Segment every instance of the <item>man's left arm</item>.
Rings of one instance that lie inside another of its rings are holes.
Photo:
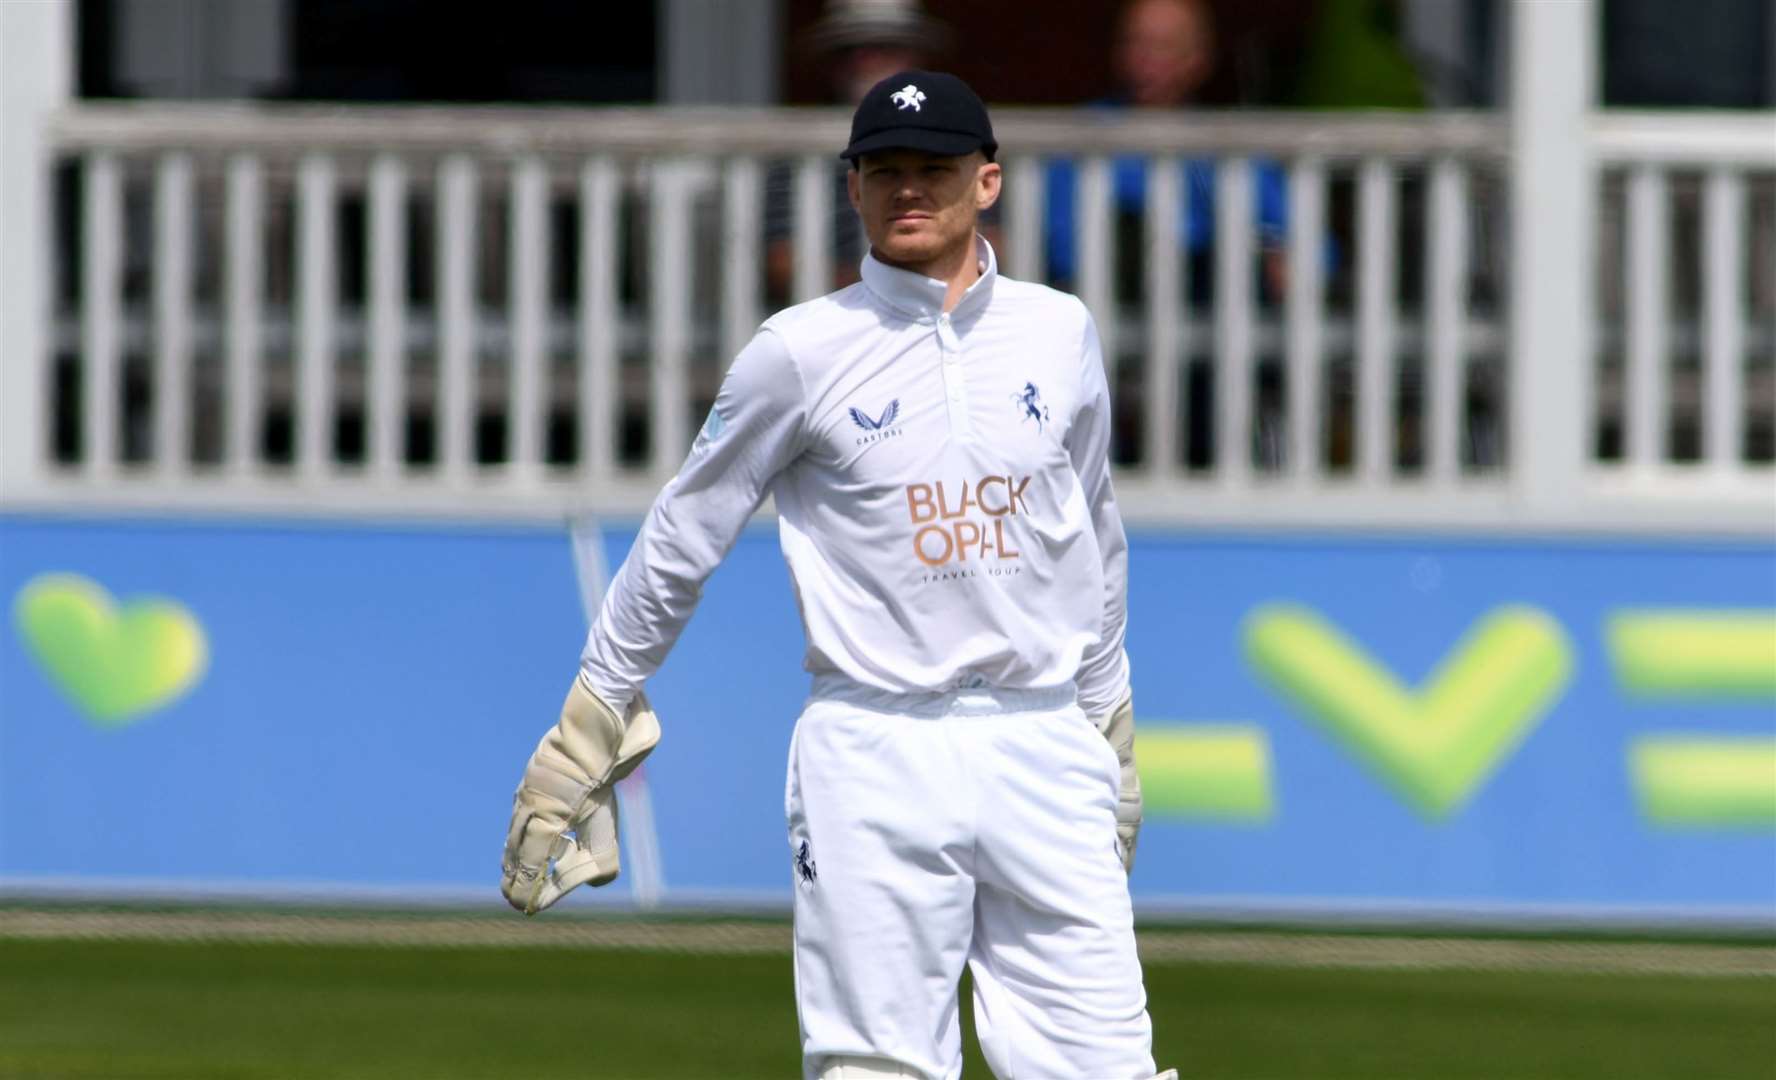
[[[1081,397],[1067,448],[1080,483],[1103,564],[1102,620],[1099,639],[1083,656],[1077,679],[1080,707],[1110,742],[1121,764],[1122,780],[1117,813],[1117,831],[1125,868],[1131,868],[1142,817],[1141,793],[1134,758],[1134,729],[1128,658],[1125,649],[1127,598],[1127,541],[1113,489],[1109,459],[1112,407],[1096,325],[1086,313],[1081,348]]]

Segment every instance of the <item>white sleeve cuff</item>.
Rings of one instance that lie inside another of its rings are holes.
[[[619,717],[625,717],[629,705],[636,695],[638,688],[627,685],[587,666],[582,665],[579,677],[595,695]]]

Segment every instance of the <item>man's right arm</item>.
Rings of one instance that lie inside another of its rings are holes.
[[[724,379],[711,412],[682,468],[657,497],[628,556],[612,581],[582,653],[582,673],[601,698],[620,716],[645,680],[658,669],[691,616],[705,581],[729,550],[767,492],[772,479],[800,454],[806,423],[806,399],[802,377],[780,335],[763,328],[737,356]]]

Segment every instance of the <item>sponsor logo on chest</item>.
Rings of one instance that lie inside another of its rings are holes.
[[[1002,569],[1002,564],[1022,557],[1006,527],[1007,520],[1030,513],[1024,496],[1032,478],[994,475],[980,478],[971,486],[967,479],[946,487],[945,482],[907,484],[906,495],[910,524],[914,526],[913,547],[916,556],[925,567],[941,567],[971,560]]]

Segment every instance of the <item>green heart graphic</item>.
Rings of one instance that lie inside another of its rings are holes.
[[[42,574],[26,584],[15,601],[15,621],[23,641],[57,686],[97,725],[117,728],[172,700],[199,681],[207,662],[207,645],[201,625],[185,607],[168,599],[140,598],[118,607],[103,587],[77,574]]]
[[[1512,606],[1490,611],[1446,657],[1416,693],[1410,691],[1317,613],[1298,606],[1277,605],[1259,609],[1246,622],[1245,645],[1250,661],[1325,730],[1373,770],[1422,816],[1436,820],[1459,808],[1517,746],[1563,690],[1571,671],[1571,652],[1559,623],[1536,608]]]

